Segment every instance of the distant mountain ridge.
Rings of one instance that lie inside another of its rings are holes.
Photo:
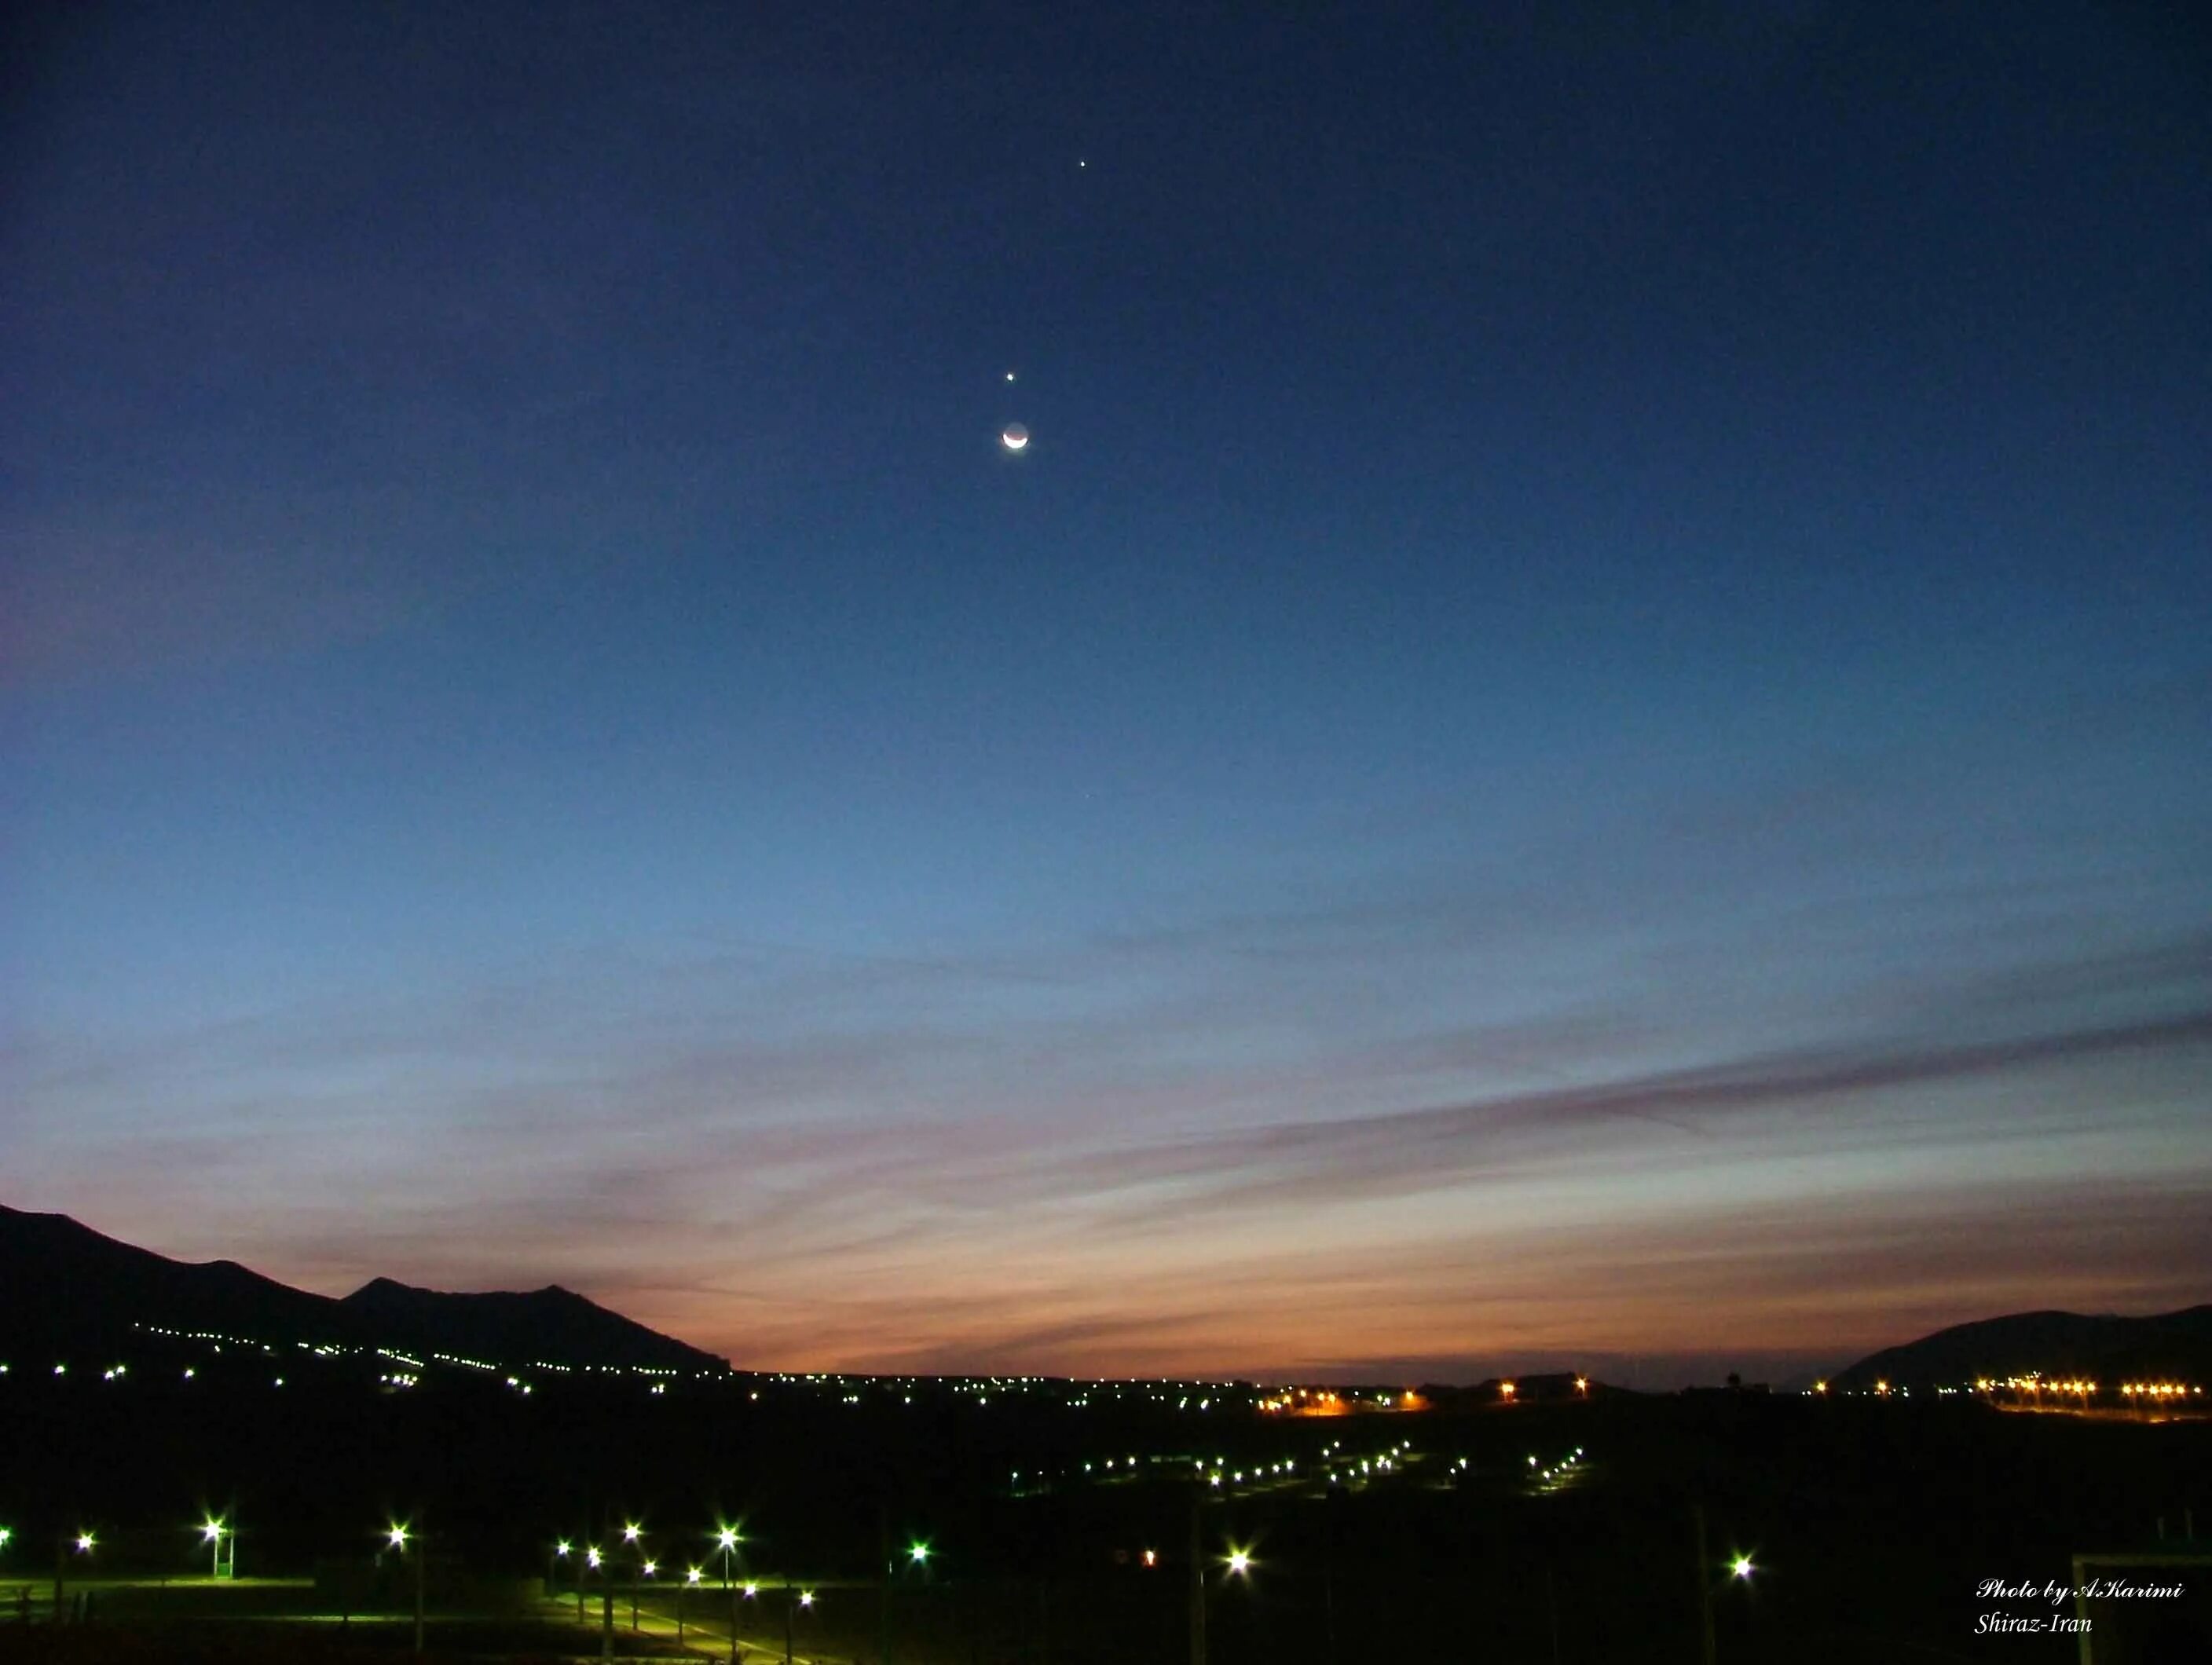
[[[2212,1384],[2212,1303],[2151,1316],[2087,1316],[2054,1310],[2016,1314],[1962,1324],[1865,1357],[1833,1378],[1835,1386],[1847,1390],[1870,1389],[1879,1381],[1910,1387],[1960,1384],[2039,1373],[2047,1377],[2076,1377],[2110,1384],[2131,1380],[2168,1379]]]
[[[29,1212],[0,1205],[0,1356],[27,1348],[82,1349],[119,1344],[140,1325],[238,1336],[270,1343],[303,1341],[443,1353],[489,1364],[638,1366],[686,1371],[727,1369],[726,1361],[670,1338],[556,1285],[526,1293],[450,1293],[416,1288],[380,1277],[340,1300],[293,1288],[231,1261],[184,1263],[106,1236],[64,1215]]]
[[[422,1289],[379,1277],[337,1303],[371,1333],[405,1334],[431,1351],[504,1363],[630,1365],[696,1370],[726,1364],[555,1285],[529,1292],[453,1293]]]

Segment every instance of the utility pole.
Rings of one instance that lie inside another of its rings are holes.
[[[1192,1495],[1189,1525],[1189,1665],[1206,1665],[1206,1593],[1200,1518],[1202,1495],[1194,1488]]]
[[[1701,1621],[1701,1658],[1704,1665],[1715,1665],[1716,1656],[1711,1564],[1708,1553],[1705,1513],[1702,1504],[1693,1504],[1693,1514]]]

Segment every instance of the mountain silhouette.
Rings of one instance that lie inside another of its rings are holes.
[[[337,1303],[368,1334],[405,1337],[415,1347],[488,1362],[660,1367],[686,1371],[722,1367],[725,1362],[672,1340],[555,1285],[530,1292],[450,1293],[414,1287],[380,1277]]]
[[[1958,1325],[1863,1358],[1833,1378],[1836,1387],[1848,1390],[1870,1389],[1880,1380],[1899,1386],[1962,1385],[1984,1378],[2001,1380],[2039,1372],[2045,1377],[2084,1378],[2111,1385],[2134,1380],[2180,1380],[2203,1383],[2212,1376],[2212,1305],[2202,1305],[2154,1316],[2086,1316],[2053,1310],[2016,1314]]]
[[[185,1263],[109,1237],[64,1215],[29,1212],[0,1205],[0,1358],[51,1351],[58,1358],[118,1347],[143,1327],[237,1337],[263,1342],[385,1347],[409,1352],[439,1352],[483,1364],[640,1366],[690,1371],[726,1369],[722,1360],[555,1286],[526,1293],[456,1294],[415,1288],[380,1277],[340,1301],[291,1287],[229,1261]]]

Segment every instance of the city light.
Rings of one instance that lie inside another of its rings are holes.
[[[717,1530],[717,1547],[726,1552],[734,1550],[739,1540],[739,1534],[735,1528],[725,1526]]]
[[[757,1584],[753,1583],[745,1583],[742,1588],[742,1594],[744,1598],[750,1600],[757,1597],[758,1589]]]
[[[918,1540],[910,1545],[909,1554],[911,1562],[916,1565],[926,1565],[932,1552],[929,1546],[925,1542]]]
[[[641,1528],[636,1524],[631,1523],[625,1526],[623,1535],[625,1542],[635,1543],[639,1540]]]
[[[1242,1549],[1233,1549],[1227,1558],[1228,1571],[1232,1576],[1242,1577],[1248,1575],[1252,1563],[1249,1552]]]
[[[77,1553],[90,1553],[95,1547],[95,1535],[89,1532],[82,1532],[75,1539],[75,1547]]]
[[[204,1541],[210,1543],[218,1542],[225,1528],[220,1521],[211,1518],[203,1525]]]
[[[601,1553],[593,1546],[586,1550],[586,1565],[588,1570],[596,1571],[599,1569],[601,1565]]]
[[[701,1569],[695,1566],[687,1570],[686,1577],[687,1583],[696,1585],[701,1582],[702,1575]]]
[[[1731,1575],[1738,1579],[1747,1581],[1754,1570],[1752,1559],[1748,1555],[1740,1554],[1730,1562]]]
[[[388,1529],[387,1541],[390,1547],[404,1549],[410,1534],[405,1527],[394,1523]]]
[[[563,1540],[556,1543],[555,1553],[556,1556],[564,1558],[570,1554],[572,1547],[568,1540]]]
[[[802,1607],[811,1607],[815,1599],[814,1592],[811,1590],[803,1590],[799,1596],[799,1605]]]

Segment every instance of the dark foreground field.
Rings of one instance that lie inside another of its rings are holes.
[[[2097,1665],[2212,1660],[2211,1547],[2187,1539],[2212,1527],[2212,1425],[2005,1413],[1975,1402],[1709,1395],[1309,1419],[1173,1408],[1146,1395],[903,1391],[683,1392],[650,1403],[576,1393],[520,1401],[489,1393],[87,1396],[32,1381],[2,1389],[9,1447],[0,1480],[0,1656],[57,1660],[395,1658],[411,1649],[418,1573],[430,1653],[452,1658],[599,1657],[603,1600],[612,1600],[617,1656],[674,1651],[675,1578],[702,1570],[683,1598],[687,1645],[726,1659],[732,1607],[749,1656],[795,1659],[943,1665],[1158,1665],[1190,1658],[1193,1540],[1203,1573],[1206,1656],[1215,1665],[1279,1662],[1526,1662],[1530,1665],[1701,1661],[1708,1600],[1717,1665],[1826,1661],[2078,1661],[2077,1638],[2054,1632],[2076,1553],[2123,1552],[2170,1558],[2118,1576],[2184,1591],[2089,1604]],[[289,1584],[210,1582],[195,1524],[211,1512],[240,1527],[240,1570]],[[92,1593],[88,1623],[48,1623],[56,1560],[70,1607]],[[752,1596],[725,1592],[714,1527],[742,1526],[727,1571]],[[588,1547],[602,1553],[577,1619],[576,1571]]]

